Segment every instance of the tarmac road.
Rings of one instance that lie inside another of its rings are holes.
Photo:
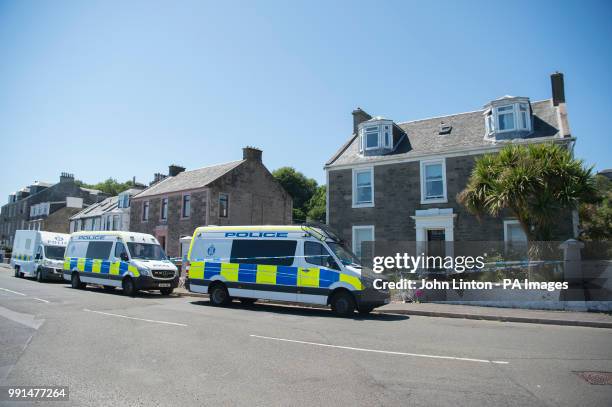
[[[77,291],[62,283],[43,283],[13,277],[11,271],[0,267],[0,385],[64,385],[70,388],[70,400],[51,405],[176,406],[203,405],[292,405],[527,406],[612,406],[612,386],[587,384],[574,371],[612,371],[612,330],[607,329],[376,314],[363,318],[341,319],[324,310],[262,304],[246,307],[237,303],[227,308],[213,308],[206,300],[190,297],[164,297],[152,292],[133,298],[95,288]],[[28,406],[27,402],[3,402],[8,405]]]

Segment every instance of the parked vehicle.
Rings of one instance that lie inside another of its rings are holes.
[[[178,284],[178,275],[176,266],[169,260],[156,239],[152,235],[140,233],[116,231],[74,232],[70,238],[63,267],[65,280],[70,281],[73,288],[84,288],[88,283],[103,285],[106,290],[113,290],[117,287],[121,287],[126,295],[135,296],[139,290],[158,290],[164,295],[170,295]]]
[[[329,305],[336,314],[343,316],[352,315],[356,309],[361,313],[369,313],[375,308],[389,302],[389,292],[373,289],[374,275],[361,266],[357,257],[336,238],[334,234],[322,227],[306,226],[209,226],[197,228],[194,233],[188,255],[186,288],[192,292],[209,294],[212,305],[225,305],[230,303],[233,296],[248,304],[260,299],[264,299],[325,305]]]
[[[17,230],[15,234],[11,263],[16,277],[35,277],[40,282],[50,279],[61,280],[63,267],[64,253],[70,237],[70,235],[43,231],[31,230]]]

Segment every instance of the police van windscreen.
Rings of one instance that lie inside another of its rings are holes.
[[[361,262],[354,253],[347,248],[342,245],[342,244],[334,242],[326,242],[330,248],[338,258],[344,265],[349,265],[361,267]]]
[[[49,259],[63,260],[64,259],[65,251],[66,247],[62,246],[46,246],[45,249],[45,257]]]
[[[288,266],[293,265],[297,243],[295,240],[234,240],[232,245],[230,262],[235,263],[239,263],[273,265]]]
[[[167,257],[160,245],[156,244],[129,242],[127,244],[132,259],[149,260],[167,260]]]

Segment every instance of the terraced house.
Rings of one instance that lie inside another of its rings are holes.
[[[575,141],[568,126],[563,74],[551,74],[552,98],[533,102],[529,97],[505,96],[485,103],[483,108],[469,112],[403,122],[372,116],[359,108],[353,111],[353,132],[344,144],[325,165],[328,187],[327,206],[328,224],[338,231],[343,238],[350,242],[358,255],[363,241],[385,242],[410,241],[522,241],[526,238],[516,219],[504,212],[499,218],[485,217],[479,220],[468,212],[456,200],[456,196],[467,184],[476,158],[483,154],[496,152],[509,143],[523,144],[549,142],[560,143],[572,148]],[[575,235],[577,219],[575,213],[559,214],[558,231],[560,240]]]
[[[170,166],[168,177],[156,176],[156,181],[148,188],[132,197],[130,213],[130,231],[153,234],[171,257],[182,257],[180,239],[192,236],[196,227],[210,225],[240,225],[291,224],[293,202],[291,197],[271,174],[262,162],[262,151],[251,147],[243,148],[243,159],[188,171],[178,166]]]

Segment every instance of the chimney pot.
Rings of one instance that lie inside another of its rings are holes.
[[[557,72],[551,74],[551,80],[552,94],[553,106],[557,106],[561,103],[565,103],[564,82],[564,77],[563,73]]]
[[[185,168],[184,167],[172,164],[169,167],[168,175],[172,177],[177,175],[185,171]]]
[[[259,149],[254,147],[253,147],[248,146],[243,148],[243,159],[246,160],[250,160],[255,161],[262,162],[262,150]]]

